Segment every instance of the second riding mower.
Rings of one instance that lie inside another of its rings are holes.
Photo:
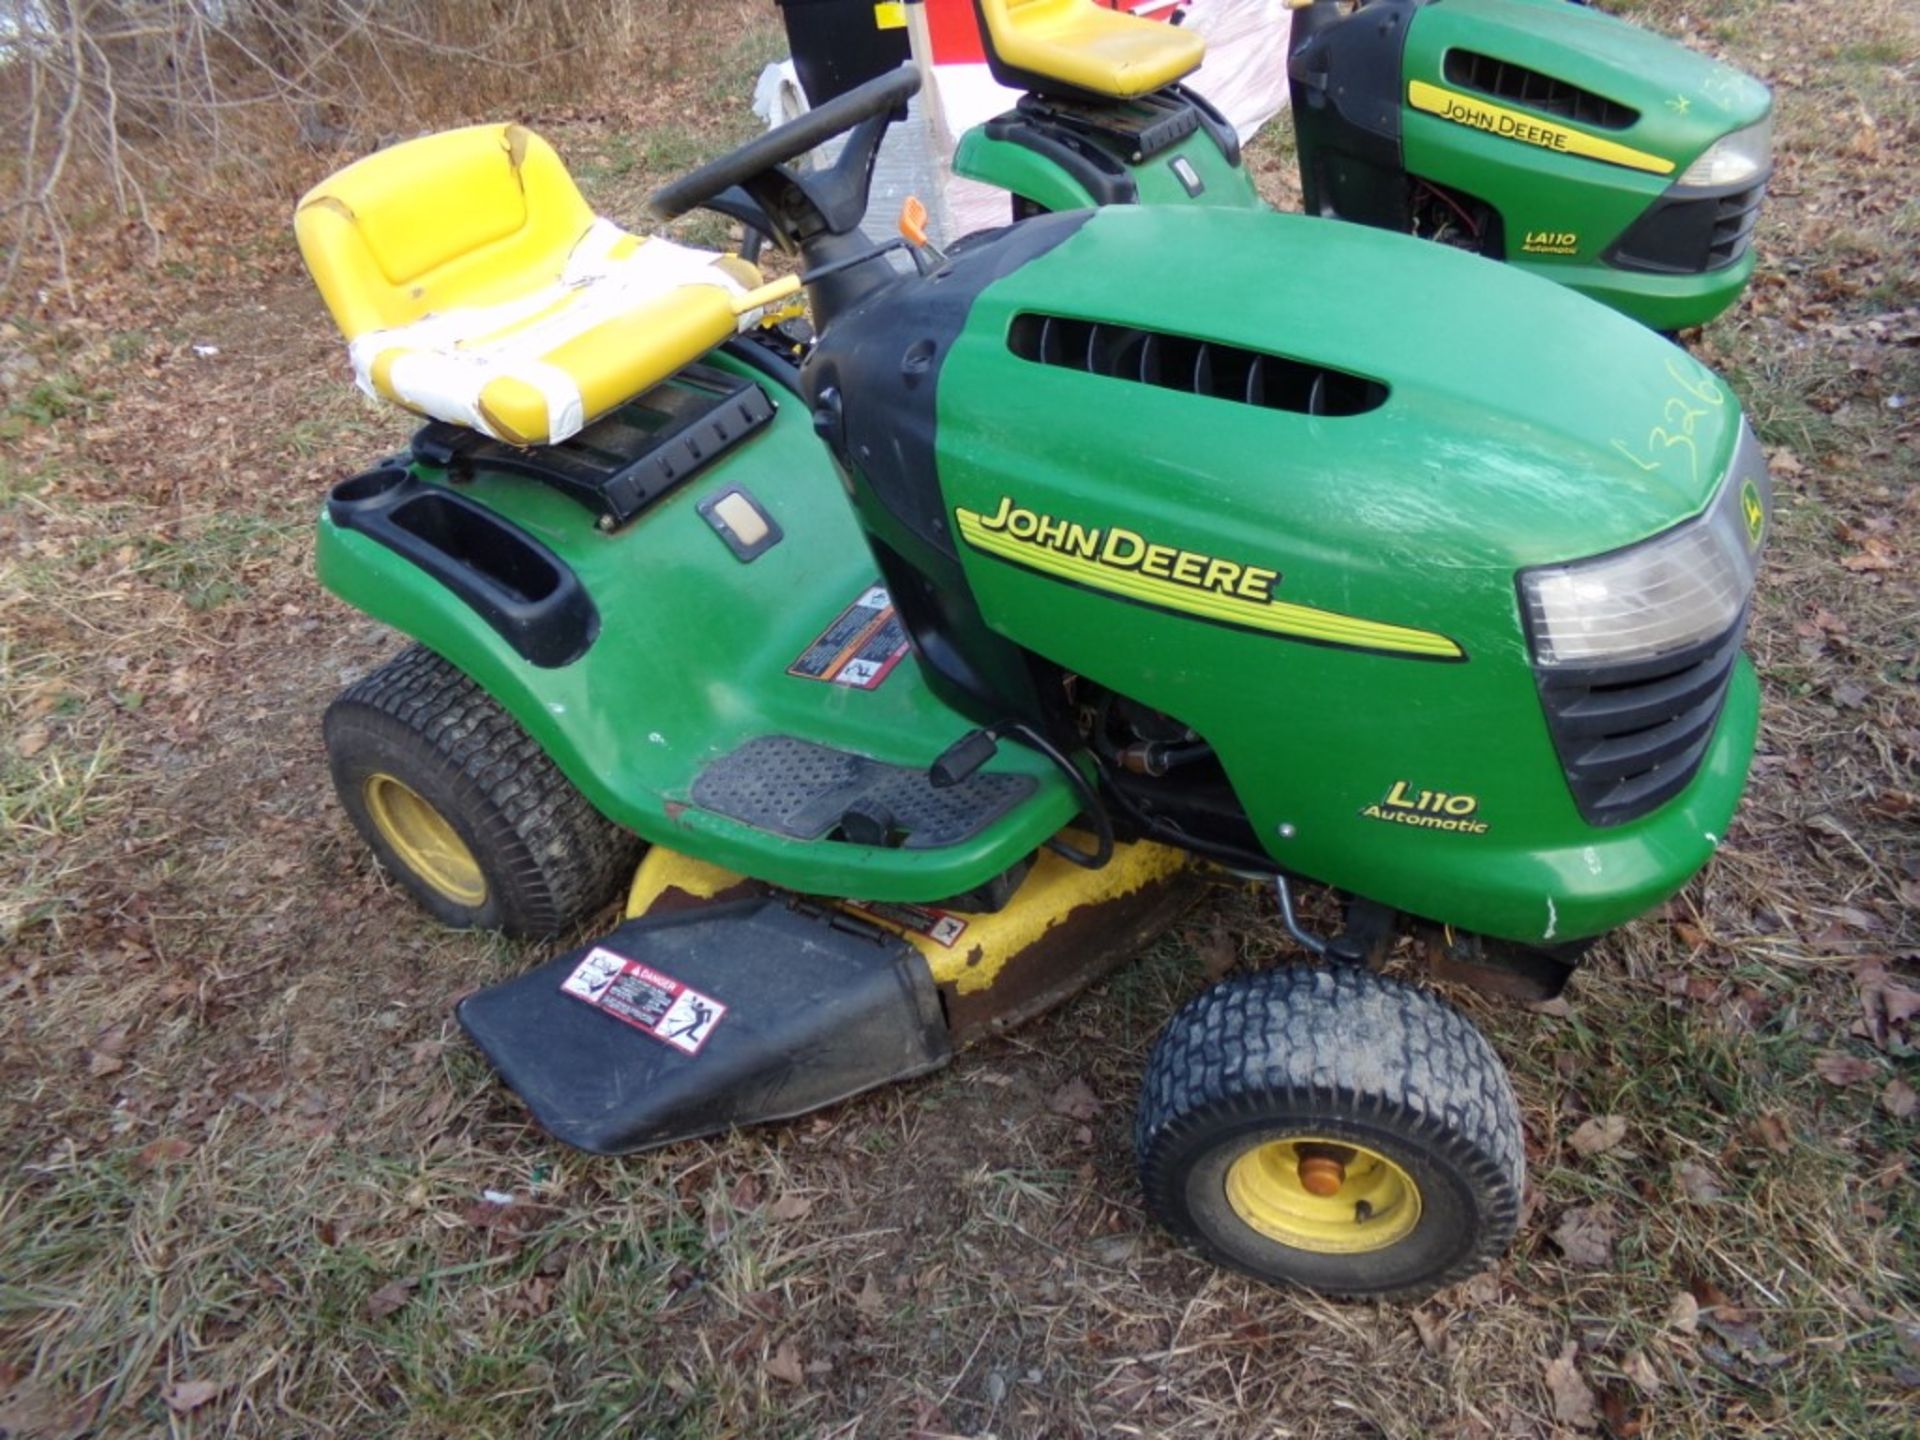
[[[1758,80],[1660,36],[1567,0],[1313,0],[1295,14],[1289,68],[1297,151],[1306,212],[1436,239],[1564,284],[1666,333],[1702,324],[1735,303],[1754,271],[1751,241],[1771,167],[1771,94]],[[973,0],[989,64],[1000,83],[1028,91],[1014,109],[961,136],[952,162],[955,174],[1011,191],[1017,215],[1116,202],[1240,207],[1259,204],[1232,130],[1202,97],[1179,83],[1201,65],[1205,47],[1197,34],[1080,0]]]
[[[551,935],[594,917],[633,868],[625,923],[535,971],[464,999],[460,1019],[541,1125],[572,1145],[617,1153],[789,1116],[944,1065],[957,1048],[1060,1001],[1167,926],[1203,870],[1271,886],[1285,926],[1318,963],[1227,978],[1170,1018],[1147,1063],[1135,1136],[1150,1213],[1208,1255],[1255,1275],[1349,1295],[1418,1295],[1489,1262],[1515,1231],[1525,1164],[1518,1107],[1486,1039],[1434,993],[1375,969],[1403,935],[1536,995],[1558,988],[1586,942],[1673,894],[1712,856],[1740,796],[1756,732],[1757,682],[1739,647],[1770,502],[1762,454],[1719,380],[1651,333],[1555,285],[1400,236],[1257,211],[1121,207],[1038,216],[900,270],[860,233],[877,146],[918,80],[910,69],[864,85],[659,191],[662,220],[708,205],[747,216],[799,265],[786,281],[593,218],[551,148],[515,124],[413,140],[355,163],[301,202],[298,237],[367,389],[432,417],[405,453],[334,487],[319,526],[318,570],[330,590],[417,643],[337,699],[324,726],[339,798],[387,871],[445,922]],[[804,285],[820,335],[798,370],[758,325]],[[847,142],[830,170],[789,164],[837,134]],[[1177,295],[1163,285],[1168,252],[1195,260]]]

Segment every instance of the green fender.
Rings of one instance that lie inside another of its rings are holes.
[[[385,545],[322,514],[316,544],[318,578],[340,599],[441,654],[504,707],[601,813],[648,840],[801,893],[929,903],[961,893],[1015,865],[1068,822],[1079,808],[1070,789],[1044,758],[1020,745],[1004,745],[987,769],[1032,777],[1032,795],[969,839],[936,848],[883,847],[790,838],[692,805],[692,784],[705,767],[752,738],[793,735],[901,766],[925,766],[974,726],[930,692],[910,655],[871,690],[826,683],[791,672],[847,606],[875,585],[876,566],[803,404],[775,385],[765,385],[778,408],[772,423],[615,532],[601,533],[587,510],[553,490],[524,478],[483,473],[454,487],[546,546],[577,574],[599,612],[598,636],[584,654],[566,665],[542,667],[526,660],[451,590]],[[731,483],[745,486],[784,532],[783,540],[751,563],[740,563],[699,513],[698,503]],[[415,466],[427,484],[447,484],[443,472]],[[707,363],[738,369],[730,357],[716,353]]]

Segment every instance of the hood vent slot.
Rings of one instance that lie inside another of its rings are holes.
[[[1325,417],[1353,416],[1376,409],[1386,401],[1389,387],[1379,381],[1262,352],[1150,330],[1027,312],[1016,316],[1009,334],[1009,348],[1022,359],[1246,405]]]
[[[1451,48],[1445,57],[1444,77],[1453,84],[1580,124],[1611,130],[1626,130],[1641,118],[1637,110],[1548,75],[1477,52]]]

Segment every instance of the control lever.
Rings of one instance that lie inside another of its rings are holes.
[[[917,196],[909,195],[903,202],[897,223],[899,233],[906,240],[918,271],[923,277],[946,262],[946,254],[931,243],[927,229],[929,213],[925,205]]]

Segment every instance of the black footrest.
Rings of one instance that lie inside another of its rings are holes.
[[[778,899],[762,899],[634,920],[520,978],[467,996],[456,1011],[463,1027],[545,1130],[566,1143],[595,1153],[614,1154],[798,1115],[889,1082],[924,1074],[945,1064],[952,1052],[936,988],[923,958],[896,937],[833,912],[803,909]]]
[[[892,765],[788,735],[755,738],[710,764],[694,781],[691,797],[695,806],[796,839],[818,840],[843,827],[853,843],[899,845],[905,848],[935,848],[967,840],[1035,791],[1031,776],[979,772],[957,786],[935,789],[924,769]]]
[[[604,529],[623,525],[772,419],[774,405],[757,383],[711,366],[693,364],[604,416],[567,441],[551,446],[517,447],[465,427],[435,420],[412,437],[413,459],[450,470],[456,477],[484,470],[524,475],[553,487],[591,510]]]

